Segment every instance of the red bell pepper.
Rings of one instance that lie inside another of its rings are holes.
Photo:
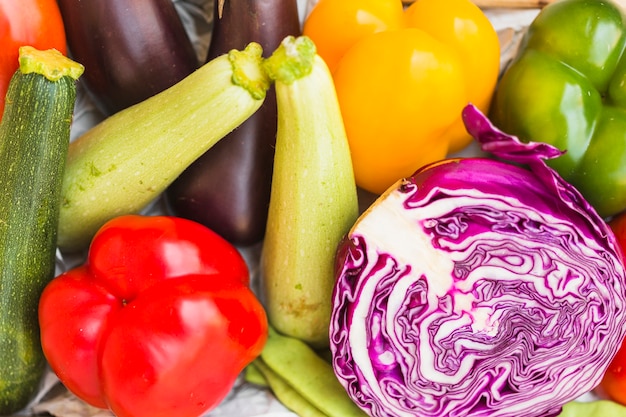
[[[195,222],[176,217],[128,215],[115,218],[103,226],[93,238],[85,264],[57,276],[44,289],[40,302],[39,316],[43,349],[50,366],[69,390],[91,405],[112,410],[119,417],[199,416],[218,405],[232,388],[239,373],[261,352],[267,337],[267,319],[262,306],[249,287],[249,271],[243,258],[233,246],[211,230]]]

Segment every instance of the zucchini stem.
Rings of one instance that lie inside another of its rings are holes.
[[[31,46],[23,46],[19,48],[19,69],[23,74],[34,73],[40,74],[50,81],[57,81],[66,76],[76,80],[84,73],[84,66],[81,64],[72,60],[64,55],[59,51],[55,49],[39,50]]]
[[[295,36],[287,36],[281,43],[281,47],[277,48],[271,56],[265,60],[264,64],[266,72],[272,80],[281,82],[285,84],[289,84],[308,75],[312,72],[316,55],[316,47],[313,41],[309,38],[305,36],[293,37]]]
[[[253,41],[247,45],[243,51],[233,49],[228,54],[228,58],[232,66],[233,75],[232,80],[233,84],[237,85],[247,90],[254,99],[263,101],[270,86],[271,82],[268,76],[263,70],[263,59],[262,55],[263,51],[261,45]]]

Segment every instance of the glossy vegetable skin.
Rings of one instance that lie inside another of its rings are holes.
[[[66,38],[64,26],[56,0],[22,0],[18,1],[4,0],[0,2],[0,119],[3,113],[5,98],[10,80],[14,73],[18,68],[18,51],[20,46],[31,46],[41,50],[55,48],[64,55],[66,51]]]
[[[617,354],[606,371],[598,391],[603,395],[623,405],[626,405],[626,341],[623,341],[621,346]],[[623,254],[626,253],[626,214],[622,214],[612,219],[609,224],[616,237]]]
[[[616,355],[607,369],[601,382],[598,388],[598,391],[612,400],[626,406],[626,343],[623,342]]]
[[[54,277],[56,245],[62,180],[70,136],[70,128],[76,95],[76,80],[82,73],[83,67],[55,50],[39,51],[27,45],[19,49],[19,68],[10,81],[4,116],[0,124],[0,256],[0,415],[13,414],[27,405],[37,392],[45,369],[45,360],[41,350],[37,312],[38,300],[45,285]]]
[[[469,0],[442,1],[438,0],[419,0],[402,11],[401,0],[358,1],[319,0],[304,23],[303,34],[310,37],[318,46],[320,55],[331,67],[352,154],[357,185],[370,192],[380,194],[399,178],[408,176],[423,165],[443,158],[449,153],[459,151],[472,140],[465,130],[460,116],[463,106],[471,102],[484,111],[488,110],[499,72],[500,52],[497,34],[486,15]]]
[[[325,61],[331,73],[335,71],[342,57],[354,43],[363,38],[374,33],[399,29],[403,27],[403,6],[401,1],[391,0],[351,0],[337,1],[319,0],[304,21],[303,32],[315,41],[318,53]]]
[[[264,236],[268,211],[276,132],[276,102],[274,89],[270,88],[263,104],[259,110],[186,169],[167,190],[165,195],[173,214],[200,222],[218,233],[232,243],[243,246],[247,246],[260,242]],[[226,0],[220,13],[220,1],[215,1],[213,30],[207,60],[212,59],[234,48],[239,50],[252,41],[259,43],[267,54],[272,52],[284,37],[301,33],[296,0]]]
[[[249,287],[249,273],[244,260],[236,249],[218,235],[198,223],[176,217],[127,215],[115,218],[102,227],[92,242],[86,263],[55,278],[44,290],[39,307],[43,350],[50,365],[68,389],[95,407],[109,408],[119,417],[166,416],[197,417],[218,405],[231,389],[238,375],[261,351],[267,337],[267,322],[264,310]]]
[[[565,0],[551,4],[543,9],[530,26],[516,58],[504,73],[495,95],[491,116],[497,126],[527,141],[543,141],[566,151],[564,155],[549,162],[565,179],[577,187],[602,216],[608,217],[626,209],[626,90],[623,85],[626,75],[626,18],[620,6],[610,1]]]
[[[83,81],[103,114],[109,115],[139,102],[171,86],[188,75],[198,67],[197,56],[183,25],[171,0],[113,0],[101,1],[57,0],[66,27],[68,43],[71,55],[86,67]]]

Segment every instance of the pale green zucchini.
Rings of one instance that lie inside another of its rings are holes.
[[[314,346],[327,346],[331,307],[331,295],[334,282],[334,258],[339,242],[358,218],[358,200],[349,147],[332,78],[323,60],[317,55],[313,42],[305,36],[288,37],[266,61],[266,70],[275,83],[278,111],[278,121],[274,169],[266,233],[261,256],[261,292],[271,324],[281,333],[300,339]]]
[[[256,43],[251,43],[242,51],[235,50],[212,60],[172,87],[144,101],[113,115],[86,132],[70,145],[66,171],[63,184],[58,243],[62,251],[85,250],[96,231],[108,220],[119,215],[139,212],[146,207],[162,192],[195,160],[254,113],[261,106],[271,82],[262,68],[262,47]]]

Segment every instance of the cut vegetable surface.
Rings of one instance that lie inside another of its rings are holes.
[[[58,247],[67,251],[85,249],[99,227],[114,216],[139,212],[159,195],[194,161],[218,141],[258,110],[264,100],[270,81],[262,68],[262,47],[257,43],[251,43],[243,50],[233,50],[214,59],[175,85],[148,99],[117,113],[95,126],[71,143],[63,185]]]
[[[30,47],[21,47],[19,54],[19,67],[10,82],[4,115],[0,124],[0,415],[9,415],[23,408],[37,391],[45,368],[45,360],[41,350],[37,314],[38,300],[44,287],[55,274],[55,258],[62,178],[70,139],[70,129],[76,94],[76,79],[83,73],[83,67],[55,50],[40,51]]]
[[[541,143],[522,144],[518,139],[500,132],[472,105],[463,112],[468,131],[482,144],[482,148],[503,160],[482,158],[448,159],[425,167],[390,188],[360,217],[339,249],[330,333],[334,368],[351,398],[372,416],[479,416],[542,417],[559,415],[562,406],[597,386],[626,333],[626,279],[622,256],[613,233],[578,191],[548,167],[543,159],[559,157],[561,151]]]

